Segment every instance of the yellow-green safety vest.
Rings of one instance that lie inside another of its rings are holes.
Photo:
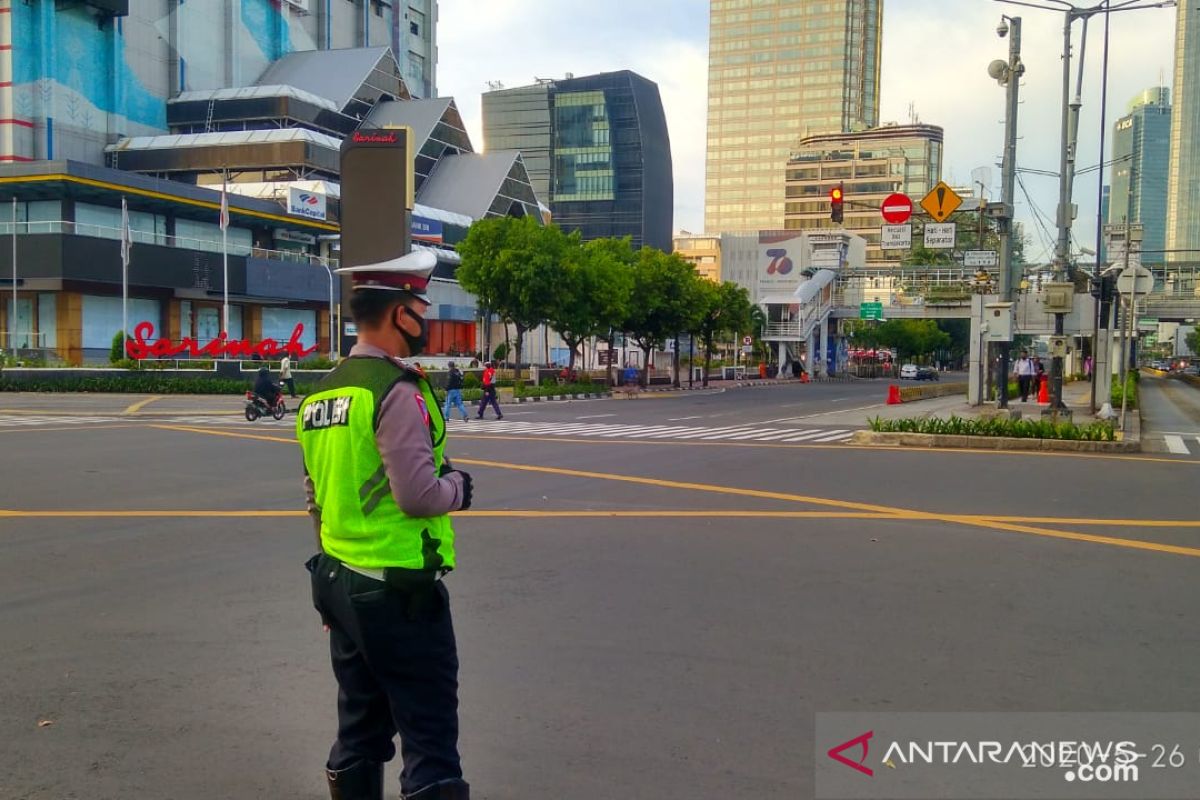
[[[423,518],[407,516],[395,501],[376,441],[377,418],[387,394],[401,381],[414,381],[421,391],[428,415],[435,470],[440,470],[444,459],[445,421],[427,378],[382,357],[349,357],[319,383],[316,392],[307,396],[297,412],[297,435],[303,452],[305,467],[315,487],[315,500],[321,519],[320,536],[323,550],[330,556],[349,565],[367,568],[396,567],[419,570],[449,570],[455,567],[454,535],[449,514]]]

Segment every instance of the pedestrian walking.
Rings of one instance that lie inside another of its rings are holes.
[[[442,416],[449,420],[451,413],[451,407],[456,408],[461,414],[463,421],[469,421],[469,416],[463,402],[462,392],[464,379],[463,374],[456,366],[455,362],[448,362],[447,394]]]
[[[295,383],[292,374],[291,359],[286,353],[281,360],[280,373],[280,377],[281,383],[286,384],[288,388],[290,397],[296,398]]]
[[[473,484],[470,474],[453,468],[445,453],[445,421],[426,376],[402,360],[419,354],[427,344],[426,289],[434,265],[406,265],[412,255],[393,262],[337,271],[351,274],[355,286],[350,303],[359,338],[349,355],[304,400],[298,413],[297,434],[304,457],[307,508],[316,526],[320,552],[309,561],[313,600],[328,633],[333,671],[338,684],[338,733],[325,768],[332,800],[383,800],[383,766],[395,756],[394,736],[401,739],[401,797],[407,800],[469,800],[469,785],[463,780],[458,745],[457,650],[444,576],[456,566],[455,537],[449,512],[471,507]]]
[[[494,409],[498,420],[504,418],[498,403],[495,381],[496,370],[494,362],[486,362],[484,371],[482,376],[483,394],[478,408],[477,419],[482,419],[485,411],[489,405]]]
[[[1030,358],[1027,350],[1023,350],[1020,359],[1015,363],[1013,372],[1017,376],[1019,393],[1021,397],[1021,402],[1027,402],[1037,370],[1034,360]]]

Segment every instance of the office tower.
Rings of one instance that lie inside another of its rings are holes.
[[[1175,59],[1174,93],[1167,209],[1166,248],[1173,260],[1200,261],[1200,142],[1200,10],[1192,0],[1178,4]]]
[[[1143,251],[1145,264],[1162,263],[1165,244],[1170,143],[1172,111],[1169,88],[1155,87],[1144,91],[1131,101],[1128,114],[1115,122],[1112,156],[1111,190],[1107,220],[1111,224],[1120,224],[1126,221],[1143,225]]]
[[[635,248],[647,245],[669,252],[672,246],[673,178],[669,135],[657,85],[629,70],[543,82],[530,87],[495,90],[483,95],[484,150],[519,149],[526,160],[534,188],[547,187],[541,198],[550,208],[553,221],[568,231],[579,230],[584,239],[630,236]]]
[[[786,161],[786,201],[783,228],[790,230],[844,229],[865,239],[867,266],[881,267],[899,262],[899,252],[880,250],[881,221],[878,209],[886,197],[893,193],[907,194],[916,203],[934,187],[940,179],[943,153],[943,129],[937,126],[917,124],[913,125],[890,125],[854,133],[828,134],[804,138]],[[841,184],[846,201],[843,224],[833,223],[830,218],[830,189]]]
[[[883,0],[739,0],[712,0],[710,7],[710,33],[705,228],[708,233],[781,228],[784,218],[785,163],[789,154],[804,137],[861,130],[878,125],[881,33]]]

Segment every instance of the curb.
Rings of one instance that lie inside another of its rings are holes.
[[[1103,442],[1021,438],[909,433],[888,433],[869,431],[857,431],[850,440],[850,444],[886,447],[897,447],[971,449],[1001,451],[1040,451],[1094,453],[1135,453],[1141,450],[1140,440],[1133,439],[1111,442]]]
[[[504,403],[504,405],[521,404],[529,402],[553,402],[573,400],[588,400],[608,398],[613,397],[611,392],[604,393],[596,393],[527,397],[518,397]]]

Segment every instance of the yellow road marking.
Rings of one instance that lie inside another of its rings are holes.
[[[789,519],[848,519],[894,521],[938,521],[951,520],[965,524],[976,523],[1013,524],[1020,523],[1064,524],[1142,528],[1188,529],[1200,527],[1200,520],[1082,519],[1076,518],[991,516],[987,515],[950,515],[915,511],[905,515],[889,513],[842,511],[773,511],[748,509],[736,510],[723,509],[703,510],[688,509],[664,510],[608,510],[586,509],[554,510],[488,509],[453,512],[455,517],[506,518],[728,518]],[[307,512],[293,509],[273,510],[188,510],[174,509],[152,510],[26,510],[0,509],[0,517],[64,518],[81,517],[215,517],[305,517]]]
[[[508,441],[529,441],[586,444],[613,444],[618,445],[641,444],[659,444],[677,447],[726,447],[772,449],[840,449],[841,445],[833,444],[766,443],[726,441],[700,441],[630,439],[584,439],[561,437],[510,436],[485,434],[466,434],[455,432],[448,437],[454,440],[465,439]]]
[[[987,518],[916,511],[901,508],[776,492],[587,471],[460,458],[458,463],[501,469],[612,481],[785,501],[852,510],[874,512],[896,519],[937,521],[961,524],[981,528],[1149,551],[1168,553],[1200,558],[1200,549],[1036,527],[995,521]],[[294,439],[228,432],[213,431],[183,426],[158,425],[152,427],[214,435],[293,443]]]
[[[0,428],[0,434],[17,433],[77,431],[82,430],[92,431],[96,430],[136,428],[141,426],[134,424],[126,423],[95,425],[83,423],[78,425],[61,427],[47,427],[35,426]]]
[[[216,436],[278,442],[294,444],[298,442],[295,437],[282,437],[259,434],[240,433],[229,431],[221,431],[187,426],[150,423],[147,427],[166,430],[195,433]]]
[[[132,415],[137,413],[144,407],[158,400],[162,399],[163,396],[158,396],[156,395],[136,402],[130,405],[121,413],[124,415]]]

